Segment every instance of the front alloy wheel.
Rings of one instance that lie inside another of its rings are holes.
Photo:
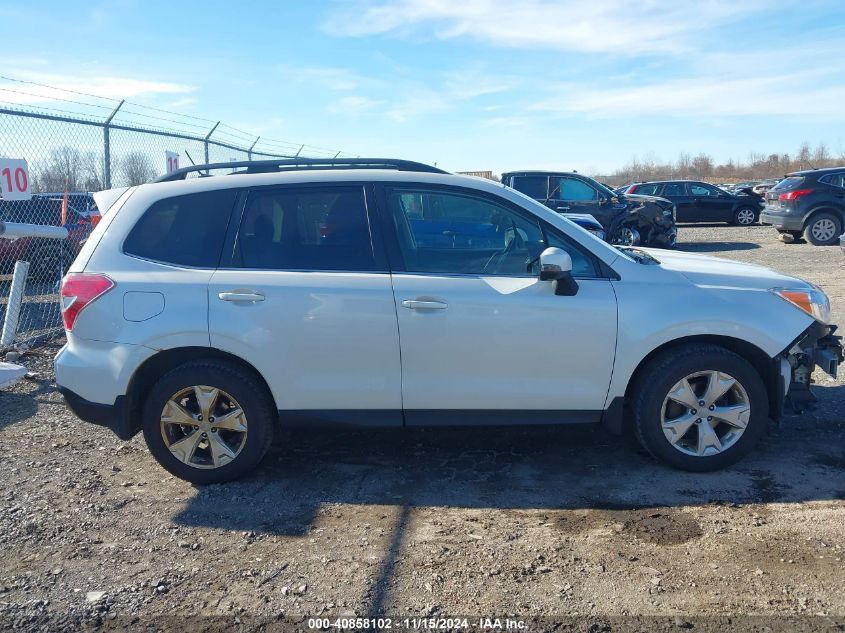
[[[661,412],[661,426],[665,437],[675,449],[687,455],[696,456],[715,455],[731,448],[742,436],[750,420],[751,408],[747,393],[740,383],[727,373],[712,370],[693,373],[678,381],[672,388],[664,400]]]
[[[730,465],[750,451],[764,433],[768,416],[768,397],[765,384],[753,365],[735,352],[713,344],[696,343],[669,348],[656,356],[637,372],[637,378],[630,392],[630,407],[637,437],[650,454],[675,467],[698,472],[715,470]]]
[[[741,208],[736,212],[735,221],[736,224],[742,226],[749,226],[755,223],[757,219],[755,212],[751,209],[747,208]]]

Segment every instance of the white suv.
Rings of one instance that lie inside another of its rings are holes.
[[[241,475],[259,464],[279,424],[312,427],[323,424],[389,427],[432,425],[599,423],[618,433],[629,423],[650,453],[679,468],[702,471],[723,467],[746,453],[764,432],[768,417],[779,418],[787,392],[796,404],[809,396],[810,375],[817,362],[832,374],[843,356],[824,292],[808,283],[761,267],[683,253],[612,247],[534,200],[492,181],[454,175],[408,161],[359,160],[245,162],[186,168],[152,183],[128,189],[114,201],[71,267],[61,290],[67,342],[56,358],[56,379],[69,405],[80,418],[109,428],[126,441],[142,430],[152,455],[172,474],[195,483],[221,482]],[[189,179],[225,169],[234,174]]]

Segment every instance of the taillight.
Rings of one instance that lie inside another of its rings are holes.
[[[76,319],[81,311],[89,304],[104,294],[114,286],[114,282],[107,276],[102,274],[70,273],[63,278],[61,289],[61,304],[64,326],[67,331],[72,331]]]
[[[801,196],[807,195],[812,193],[813,189],[799,189],[779,194],[779,200],[794,200]]]

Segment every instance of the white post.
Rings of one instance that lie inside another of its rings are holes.
[[[12,345],[15,340],[16,332],[19,320],[22,301],[24,294],[26,281],[29,268],[29,262],[23,261],[17,261],[15,265],[10,292],[6,308],[6,312],[2,332],[0,336],[0,344],[4,347]]]

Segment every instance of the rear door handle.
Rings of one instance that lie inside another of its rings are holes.
[[[445,302],[433,300],[403,300],[402,303],[403,307],[416,310],[442,310],[447,308],[448,304]]]
[[[257,302],[264,301],[265,295],[255,292],[242,291],[244,292],[222,292],[217,295],[220,300],[232,302]]]

